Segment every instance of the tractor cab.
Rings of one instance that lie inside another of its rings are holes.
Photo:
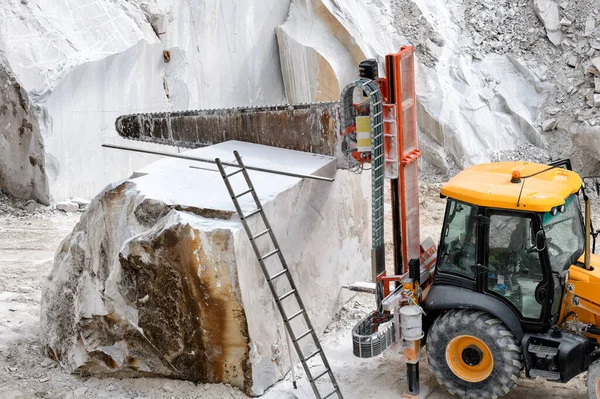
[[[465,397],[469,392],[486,393],[483,397],[498,397],[508,392],[524,368],[527,377],[541,377],[552,381],[565,382],[588,369],[600,393],[600,299],[600,258],[589,254],[589,203],[578,174],[560,166],[521,162],[505,162],[478,165],[467,168],[444,185],[441,192],[447,203],[434,276],[423,303],[427,351],[430,367],[438,380],[451,392]],[[586,202],[586,220],[582,215],[579,194]]]
[[[551,168],[547,165],[522,162],[508,162],[478,165],[468,168],[449,181],[442,189],[441,194],[448,199],[440,243],[434,283],[460,287],[492,297],[503,302],[519,319],[525,331],[541,331],[556,323],[559,314],[566,272],[584,252],[584,228],[578,196],[582,183],[578,174],[562,168]]]

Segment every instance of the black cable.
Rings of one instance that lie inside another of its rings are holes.
[[[535,173],[525,176],[521,176],[522,179],[533,177],[537,175],[548,171],[560,167],[557,165],[555,165],[541,171],[539,171]]]
[[[532,174],[519,177],[522,179],[533,177],[540,174],[559,167],[559,165],[553,165],[555,166],[550,166],[550,167]],[[516,205],[519,206],[522,193],[524,186],[525,182],[523,179],[523,181]]]
[[[567,318],[571,316],[572,315],[577,315],[576,312],[572,311],[571,311],[567,313],[559,324],[560,325],[564,324],[566,322]]]
[[[524,187],[525,181],[523,180],[522,184],[518,198],[516,206],[519,207],[520,201],[520,200],[522,193]]]

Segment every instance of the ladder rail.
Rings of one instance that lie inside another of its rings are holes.
[[[280,249],[279,243],[265,214],[261,203],[247,171],[243,166],[244,165],[238,151],[233,151],[237,164],[241,166],[243,171],[242,174],[248,186],[251,190],[251,194],[256,206],[261,209],[262,220],[274,245],[274,247]],[[276,292],[273,287],[273,295],[283,317],[284,323],[297,352],[304,369],[308,376],[312,378],[305,359],[294,333],[289,323],[291,321],[286,314]],[[306,324],[310,331],[314,342],[319,352],[319,355],[332,380],[334,388],[340,390],[333,375],[331,368],[318,339],[316,332],[311,322],[307,312],[303,311],[302,315]],[[301,310],[305,310],[306,308],[300,296],[296,285],[291,275],[286,261],[281,250],[279,250],[277,255],[288,276],[288,281],[292,290],[294,290],[294,296]],[[265,265],[263,271],[267,277],[269,275]],[[248,228],[247,232],[249,237],[253,237]],[[257,258],[260,258],[260,253],[256,250]],[[257,248],[256,243],[253,244]]]
[[[257,207],[261,209],[262,220],[275,247],[280,249],[279,243],[265,214],[258,196],[247,171],[243,166],[243,161],[238,151],[234,151],[235,158],[238,165],[242,165],[243,172],[242,173],[247,184],[251,191],[251,194]],[[324,365],[329,371],[331,377],[333,377],[329,363],[320,344],[319,340],[310,320],[308,313],[305,310],[302,315],[307,326],[311,332],[312,337],[321,355],[320,356]],[[301,310],[307,309],[299,294],[299,291],[291,275],[289,275],[288,281],[295,297]],[[277,254],[282,265],[287,270],[286,274],[289,274],[289,268],[281,250],[279,250]],[[288,331],[293,343],[296,344],[297,340],[290,326]],[[298,344],[296,350],[299,355],[300,361],[304,364],[303,355]],[[278,295],[274,293],[275,302],[280,302]],[[290,320],[286,317],[284,317],[284,323],[289,324]],[[284,316],[283,308],[281,304],[281,312]],[[333,386],[337,388],[336,382]],[[248,236],[253,237],[250,233]],[[259,256],[257,252],[257,257]]]
[[[249,238],[251,245],[268,285],[277,307],[283,319],[286,330],[298,355],[313,391],[317,399],[323,398],[319,391],[315,381],[324,375],[328,375],[334,390],[326,396],[327,398],[337,392],[339,399],[343,399],[340,389],[307,312],[296,285],[292,277],[286,261],[257,194],[248,173],[238,152],[234,151],[235,156],[239,170],[228,175],[225,171],[223,164],[218,157],[215,161],[246,233]],[[267,231],[274,248],[269,254],[276,255],[283,269],[271,276],[265,262],[267,257],[262,255],[246,218],[255,214],[259,214],[266,230],[259,234],[262,236]],[[274,278],[286,275],[291,293],[285,297],[294,296],[298,306],[298,311],[288,317],[280,297],[273,282]],[[298,340],[310,335],[317,350],[310,354],[311,358],[316,356],[320,357],[322,363],[326,370],[314,379],[308,365],[309,358],[302,351]],[[229,178],[241,171],[248,188],[240,195],[236,195]],[[244,215],[238,200],[242,195],[250,193],[256,206],[256,210]],[[297,339],[291,324],[292,319],[302,315],[307,328]]]

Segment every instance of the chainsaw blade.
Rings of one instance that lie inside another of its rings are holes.
[[[340,128],[340,102],[323,102],[292,105],[281,105],[169,112],[123,115],[116,120],[116,130],[122,138],[188,148],[197,148],[211,145],[230,140],[235,140],[312,153],[337,157],[339,168],[345,168],[347,161],[338,144]]]

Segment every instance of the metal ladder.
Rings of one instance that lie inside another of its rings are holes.
[[[238,152],[234,151],[235,156],[239,169],[227,174],[221,161],[217,157],[215,161],[237,212],[257,258],[284,322],[285,327],[292,341],[314,393],[317,399],[324,399],[329,398],[336,394],[339,399],[344,399],[341,392],[305,308],[289,270],[287,264],[274,234],[264,212],[262,205],[251,181],[247,170]],[[242,173],[247,185],[246,189],[239,193],[234,193],[230,178],[238,173]],[[252,195],[256,209],[246,214],[242,212],[238,199],[248,194]],[[247,222],[248,218],[259,214],[266,229],[256,234],[252,232]],[[315,381],[328,375],[333,390],[324,395],[320,393]],[[258,238],[268,235],[273,249],[262,255],[256,242]],[[314,377],[311,372],[308,364],[309,360],[317,357],[321,359],[324,370]],[[271,275],[264,261],[276,255],[279,261],[278,265],[282,267]],[[308,354],[302,352],[299,342],[306,338],[311,338],[316,350]],[[303,315],[306,327],[302,332],[294,331],[291,321]],[[275,282],[283,278],[287,279],[289,289],[283,293],[278,293]],[[284,308],[284,302],[287,298],[286,305],[290,304],[293,299],[298,309],[289,316]]]

